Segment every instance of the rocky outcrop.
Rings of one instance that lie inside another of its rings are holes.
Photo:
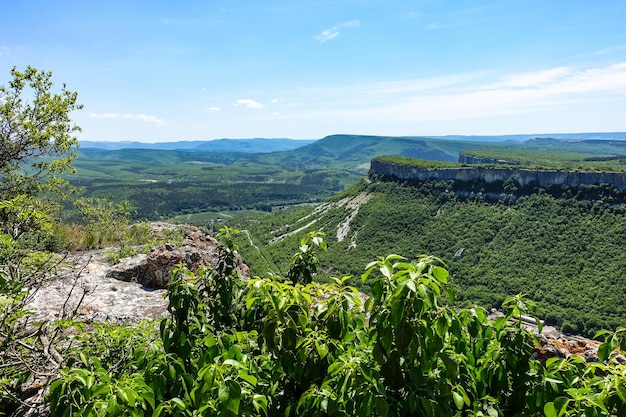
[[[219,242],[212,237],[205,234],[196,228],[191,228],[189,233],[180,247],[170,243],[159,246],[147,255],[140,255],[135,257],[124,259],[107,273],[107,277],[127,282],[136,282],[147,288],[156,289],[166,288],[174,269],[182,264],[194,273],[201,266],[217,267],[219,254],[218,250]],[[240,275],[244,278],[249,277],[249,270],[239,256],[238,261],[238,268]]]
[[[543,362],[553,357],[561,358],[565,358],[571,355],[580,356],[584,358],[586,362],[600,362],[597,353],[601,342],[580,337],[569,337],[560,335],[546,334],[541,334],[539,340],[541,344],[534,349],[533,356]],[[621,358],[621,355],[617,357]]]
[[[34,292],[28,307],[33,313],[33,321],[52,321],[72,316],[77,320],[89,323],[96,322],[110,322],[118,324],[133,324],[146,319],[154,319],[166,316],[168,302],[165,296],[165,288],[174,267],[183,264],[191,270],[196,270],[202,265],[217,266],[219,242],[194,227],[187,227],[188,232],[183,244],[179,246],[169,243],[160,246],[148,254],[143,254],[124,259],[119,263],[112,266],[105,262],[106,250],[85,251],[67,254],[57,269],[55,275],[50,277],[38,291]],[[240,257],[238,269],[242,278],[249,278],[249,270]]]
[[[426,181],[430,180],[470,182],[475,181],[483,181],[488,184],[503,183],[509,179],[513,180],[518,187],[523,188],[536,186],[542,188],[547,188],[564,185],[576,189],[583,185],[589,185],[610,184],[620,191],[626,191],[626,172],[597,172],[523,169],[509,168],[463,167],[425,169],[382,161],[374,159],[371,164],[370,175],[407,180]]]

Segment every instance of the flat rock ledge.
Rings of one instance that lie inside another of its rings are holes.
[[[110,265],[104,261],[107,249],[70,253],[54,275],[34,294],[28,308],[33,312],[32,321],[52,321],[73,315],[76,320],[89,323],[98,322],[110,322],[118,324],[134,324],[140,321],[165,317],[167,312],[166,288],[174,268],[182,264],[194,272],[202,265],[215,267],[218,260],[218,241],[194,227],[188,226],[188,233],[182,245],[178,246],[171,243],[160,245],[148,254],[142,254],[121,260],[118,264]],[[242,278],[249,278],[249,270],[240,257],[238,270]]]

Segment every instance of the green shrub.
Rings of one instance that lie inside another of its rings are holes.
[[[100,415],[162,416],[167,415],[282,416],[534,416],[625,415],[626,367],[584,363],[581,358],[551,359],[544,363],[532,357],[537,337],[522,327],[522,316],[532,311],[532,303],[520,296],[510,297],[503,304],[505,315],[491,323],[481,308],[455,308],[448,305],[453,298],[447,287],[448,272],[440,260],[425,255],[412,262],[394,254],[368,264],[362,280],[372,282],[372,296],[366,299],[353,287],[346,285],[348,278],[334,278],[328,283],[295,283],[275,277],[240,281],[234,270],[233,228],[221,230],[220,267],[195,274],[179,269],[169,284],[169,318],[162,320],[157,338],[154,332],[133,333],[130,328],[100,327],[88,343],[95,347],[76,353],[80,360],[71,364],[51,386],[49,399],[53,416]],[[626,329],[607,335],[599,353],[608,360],[616,347],[626,346]]]

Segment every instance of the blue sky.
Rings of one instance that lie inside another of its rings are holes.
[[[626,131],[626,0],[583,1],[579,0],[440,1],[372,0],[217,0],[213,1],[109,0],[13,0],[3,5],[0,32],[0,84],[6,84],[11,67],[23,68],[29,65],[52,72],[57,87],[64,83],[78,94],[84,108],[71,117],[83,128],[81,140],[136,140],[149,142],[227,138],[280,137],[311,140],[338,133],[401,136],[462,134],[477,135]]]

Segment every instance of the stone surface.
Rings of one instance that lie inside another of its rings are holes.
[[[599,360],[597,353],[600,342],[576,336],[576,337],[560,335],[558,337],[552,334],[542,334],[540,338],[541,345],[535,348],[534,352],[534,356],[540,360],[544,361],[552,357],[564,358],[570,355],[582,356],[587,362],[598,362]]]
[[[197,228],[190,227],[190,232],[186,237],[182,245],[178,247],[170,243],[160,245],[147,255],[128,258],[121,261],[107,272],[107,277],[127,282],[136,282],[147,288],[158,289],[166,288],[174,269],[180,265],[186,266],[189,270],[196,272],[200,266],[208,266],[215,268],[218,262],[218,252],[219,242],[212,237],[205,234]],[[243,278],[249,277],[249,269],[239,257],[239,272]]]
[[[488,183],[503,183],[511,178],[518,187],[524,188],[533,185],[544,188],[548,188],[555,185],[566,185],[572,188],[577,188],[582,185],[602,184],[607,183],[620,190],[626,190],[626,172],[595,172],[524,169],[469,167],[430,169],[418,168],[373,159],[371,163],[370,174],[385,177],[390,177],[405,180],[425,181],[429,180],[450,181],[450,180],[468,182],[478,180]]]
[[[151,290],[135,282],[125,282],[107,276],[110,266],[104,260],[105,250],[72,253],[68,255],[65,266],[59,268],[57,274],[48,281],[35,294],[27,307],[33,311],[33,321],[52,321],[67,317],[75,311],[75,319],[88,323],[108,321],[119,324],[134,324],[141,320],[165,317],[167,310],[166,290]]]
[[[132,324],[142,320],[164,317],[167,311],[166,287],[173,268],[182,263],[195,272],[200,265],[215,266],[218,258],[218,242],[195,227],[189,227],[187,236],[181,246],[168,243],[159,246],[149,254],[142,254],[124,259],[116,265],[109,265],[104,261],[106,250],[85,251],[68,254],[62,265],[52,277],[39,290],[32,294],[32,299],[28,306],[34,313],[32,319],[36,321],[54,321],[68,316],[74,312],[77,320],[88,322],[99,322],[108,321],[120,324]],[[239,271],[242,278],[249,278],[249,269],[239,257]]]

